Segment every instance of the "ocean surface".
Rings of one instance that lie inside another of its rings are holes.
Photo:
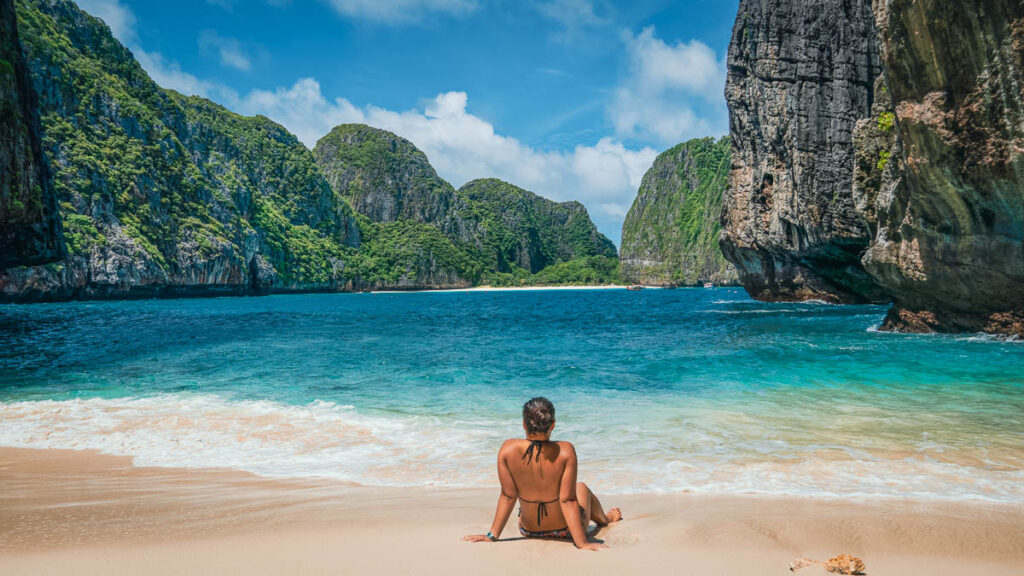
[[[737,289],[716,289],[345,294],[0,306],[0,446],[87,449],[131,457],[142,466],[229,467],[274,477],[325,477],[368,486],[495,486],[494,454],[504,438],[521,436],[521,405],[531,396],[546,395],[557,406],[556,438],[575,442],[580,458],[580,477],[600,493],[673,492],[740,493],[1024,502],[1024,344],[980,336],[901,335],[875,332],[885,307],[757,303]]]

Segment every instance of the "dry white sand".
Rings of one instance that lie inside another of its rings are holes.
[[[468,288],[452,289],[410,290],[387,290],[371,291],[371,294],[386,294],[419,293],[423,292],[438,293],[485,292],[539,291],[566,290],[623,290],[628,287],[624,285],[583,285],[579,286],[537,286],[507,287],[477,286]]]
[[[787,574],[790,559],[806,556],[820,560],[845,552],[863,558],[871,575],[1019,575],[1024,573],[1024,505],[887,501],[853,502],[757,497],[720,497],[693,495],[604,497],[605,505],[622,507],[626,520],[597,534],[611,549],[599,553],[576,551],[570,544],[519,539],[512,519],[502,542],[474,544],[459,541],[463,534],[487,531],[497,494],[495,490],[370,489],[324,482],[271,480],[231,471],[134,468],[128,459],[85,452],[0,449],[0,575],[18,575],[347,574],[744,574]],[[800,574],[824,574],[816,567]]]

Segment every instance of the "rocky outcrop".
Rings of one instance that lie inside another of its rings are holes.
[[[917,331],[986,331],[1024,336],[1024,4],[1016,0],[875,0],[875,13],[899,150],[898,169],[872,200],[869,193],[863,200],[874,207],[877,221],[873,243],[864,256],[864,265],[896,302],[884,325],[889,329]]]
[[[347,199],[355,210],[372,221],[385,223],[406,220],[432,224],[451,236],[462,241],[472,242],[477,231],[472,222],[466,223],[461,219],[466,207],[450,184],[438,176],[425,154],[412,143],[390,132],[360,124],[344,124],[335,127],[317,142],[313,152],[320,169],[333,189]]]
[[[455,288],[494,280],[527,282],[535,265],[562,263],[581,254],[614,254],[614,246],[596,230],[580,204],[557,204],[533,196],[528,209],[469,198],[438,177],[423,153],[407,141],[385,131],[357,125],[339,126],[319,143],[315,155],[284,128],[264,117],[243,117],[205,99],[185,96],[157,86],[103,23],[67,0],[18,0],[18,24],[41,111],[42,155],[49,158],[68,254],[57,263],[0,270],[0,301],[260,294],[307,291]],[[506,240],[520,233],[537,235],[518,242],[541,257],[529,259],[530,269],[499,270]],[[591,277],[586,262],[558,270],[557,280]],[[616,263],[600,261],[605,278]],[[505,226],[503,217],[532,226]]]
[[[294,136],[265,118],[244,118],[203,99],[185,97],[157,86],[103,24],[66,0],[39,0],[18,2],[19,29],[40,99],[44,149],[54,173],[53,185],[60,202],[68,256],[57,264],[9,269],[0,274],[0,291],[4,299],[15,300],[263,293],[277,291],[342,288],[349,277],[344,272],[360,239],[353,211],[318,172],[312,155]]]
[[[320,169],[335,190],[351,202],[356,211],[370,220],[366,233],[367,251],[391,254],[385,270],[369,271],[367,276],[389,288],[411,288],[419,281],[428,281],[432,287],[468,285],[480,281],[491,281],[493,273],[530,275],[554,264],[591,256],[616,257],[615,244],[599,233],[582,205],[577,202],[557,203],[495,178],[470,181],[457,191],[437,175],[424,153],[411,142],[387,131],[359,124],[338,125],[319,141],[313,151]]]
[[[593,256],[616,257],[615,245],[597,230],[583,205],[574,201],[558,203],[498,179],[489,178],[470,181],[460,188],[457,194],[469,204],[474,220],[478,222],[483,233],[479,241],[498,272],[509,272],[518,267],[533,274],[557,263]]]
[[[16,15],[13,0],[0,0],[0,269],[11,267],[45,263],[59,260],[64,252],[57,202],[42,149],[37,97],[32,86],[29,69],[24,57],[16,26]]]
[[[730,132],[733,144],[732,167],[723,205],[721,247],[727,259],[736,265],[741,282],[753,297],[764,300],[797,300],[814,299],[849,303],[882,300],[886,296],[859,263],[872,236],[856,209],[851,191],[854,161],[852,134],[857,121],[870,115],[875,83],[881,67],[869,0],[741,0],[729,50],[726,96],[730,111]]]
[[[718,244],[722,199],[730,169],[731,146],[728,137],[717,140],[705,138],[682,143],[659,155],[643,178],[638,194],[623,224],[620,258],[622,279],[633,284],[662,285],[694,285],[710,282],[721,285],[738,283],[736,268],[726,261]]]
[[[734,164],[723,217],[722,250],[741,268],[741,277],[751,294],[762,299],[814,298],[851,302],[884,298],[895,302],[882,328],[913,331],[984,331],[1024,336],[1024,4],[1011,0],[876,0],[871,8],[864,1],[812,0],[743,0],[730,49],[728,90],[734,146]],[[799,226],[789,233],[793,218],[818,227]],[[808,143],[815,143],[816,159],[807,160]],[[875,65],[875,45],[880,47],[881,67]],[[814,231],[805,242],[802,232]]]

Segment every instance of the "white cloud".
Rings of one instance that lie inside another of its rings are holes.
[[[604,138],[592,146],[579,146],[569,151],[540,151],[525,145],[514,138],[496,133],[492,124],[467,111],[468,98],[465,92],[447,92],[437,96],[420,109],[394,111],[372,106],[360,108],[341,98],[330,101],[324,97],[316,80],[306,77],[290,87],[269,91],[254,91],[235,103],[234,109],[245,114],[263,114],[283,124],[310,147],[336,124],[361,123],[391,131],[409,140],[426,153],[438,173],[457,187],[472,179],[490,177],[502,179],[557,201],[578,200],[584,203],[603,232],[618,241],[622,220],[631,204],[643,176],[658,153],[653,148],[630,149],[614,139]]]
[[[137,39],[136,26],[136,19],[133,12],[124,6],[117,0],[77,0],[79,7],[88,13],[103,20],[118,40],[127,45],[134,43]]]
[[[439,174],[457,187],[475,178],[496,177],[557,201],[577,200],[583,202],[601,231],[614,240],[619,239],[623,217],[630,206],[644,174],[658,153],[651,147],[632,149],[607,136],[591,146],[580,146],[564,151],[542,151],[523,144],[515,138],[496,133],[491,123],[467,111],[468,97],[465,92],[448,92],[437,95],[420,109],[397,111],[372,106],[358,107],[343,98],[328,99],[323,94],[319,83],[313,78],[300,79],[291,86],[267,90],[254,90],[243,96],[219,82],[201,79],[182,70],[178,64],[156,53],[133,47],[133,51],[142,66],[159,85],[187,94],[208,97],[241,114],[262,114],[282,124],[310,147],[333,127],[343,123],[363,123],[391,131],[409,140],[425,152]],[[119,23],[114,35],[130,46],[135,41],[134,16],[115,0],[81,0],[82,5],[100,6]],[[463,1],[416,2],[407,0],[403,4],[469,4]]]
[[[248,56],[244,52],[238,40],[220,36],[214,30],[206,29],[201,32],[198,39],[200,49],[204,52],[216,52],[218,55],[222,64],[229,67],[248,72],[251,68],[251,62]]]
[[[417,20],[428,14],[435,13],[457,15],[473,11],[477,6],[477,0],[326,0],[333,9],[344,17],[360,18],[382,23],[404,23]]]
[[[310,148],[314,147],[316,141],[337,124],[363,121],[364,117],[362,112],[346,100],[340,98],[329,102],[323,95],[319,84],[315,79],[305,78],[298,81],[291,87],[279,87],[272,91],[254,90],[243,98],[237,98],[225,103],[239,113],[248,114],[262,114],[285,126]]]
[[[196,95],[206,97],[211,97],[215,95],[234,94],[229,89],[209,81],[202,80],[191,74],[184,72],[176,62],[168,61],[160,53],[150,52],[135,48],[133,52],[138,62],[154,81],[162,87],[172,89],[187,95]]]
[[[723,94],[726,73],[724,60],[718,58],[712,49],[697,40],[670,45],[655,36],[654,27],[647,27],[637,37],[627,32],[623,36],[629,59],[629,72],[614,92],[608,111],[618,134],[625,137],[652,138],[665,144],[673,144],[690,138],[719,135],[726,131],[726,114]]]

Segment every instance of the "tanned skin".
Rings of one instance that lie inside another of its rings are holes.
[[[622,519],[621,511],[616,507],[605,513],[599,500],[583,482],[577,482],[577,457],[573,444],[563,441],[549,442],[555,423],[545,433],[527,433],[526,439],[510,439],[505,441],[499,451],[497,461],[498,476],[501,488],[493,522],[490,530],[496,540],[500,537],[519,497],[533,502],[521,502],[520,522],[525,529],[532,531],[558,530],[567,526],[578,549],[597,551],[608,547],[603,544],[589,541],[583,518],[603,526]],[[539,460],[535,453],[528,462],[523,458],[532,441],[544,440]],[[466,535],[463,540],[473,542],[491,542],[485,534]],[[546,502],[547,515],[538,520],[538,505],[534,502]]]

